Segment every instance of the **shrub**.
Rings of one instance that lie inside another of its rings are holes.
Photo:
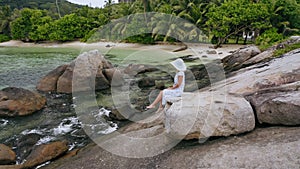
[[[2,34],[0,34],[0,42],[5,42],[11,40],[11,39],[8,35]]]
[[[300,43],[296,43],[291,45],[284,47],[286,48],[280,49],[275,51],[273,55],[274,57],[278,57],[293,50],[298,49],[300,48]]]
[[[273,45],[277,42],[279,42],[283,40],[284,38],[285,37],[281,34],[277,33],[277,29],[276,28],[272,28],[268,30],[267,30],[256,39],[256,45],[261,46],[259,47],[263,50]]]

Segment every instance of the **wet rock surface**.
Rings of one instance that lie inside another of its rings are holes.
[[[24,168],[31,168],[48,161],[56,158],[67,152],[68,149],[67,142],[63,141],[64,142],[57,141],[59,142],[53,142],[48,144],[40,145],[36,146],[32,151],[28,157],[26,158],[26,162],[23,164],[22,164]]]
[[[9,88],[5,88],[0,91],[0,116],[5,117],[22,116],[29,115],[37,111],[42,109],[45,106],[46,102],[46,98],[43,96],[37,93],[30,91],[26,89],[11,87],[7,87]]]
[[[3,165],[12,164],[16,162],[16,155],[14,151],[9,147],[3,144],[0,144],[0,165]]]

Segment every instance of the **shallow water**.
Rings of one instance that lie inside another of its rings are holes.
[[[58,66],[63,64],[68,63],[76,57],[77,57],[80,51],[79,49],[69,48],[56,48],[26,47],[20,48],[18,47],[0,47],[0,89],[10,86],[27,88],[28,89],[34,89],[39,79]]]
[[[45,108],[29,116],[9,118],[0,118],[0,142],[10,146],[19,154],[22,147],[18,147],[18,146],[26,136],[31,134],[38,135],[38,139],[36,145],[42,144],[57,140],[67,140],[69,143],[69,149],[86,145],[90,141],[88,137],[82,129],[83,125],[88,125],[94,133],[100,136],[114,131],[117,127],[117,125],[106,120],[104,116],[108,115],[109,111],[101,107],[101,103],[99,103],[99,109],[94,112],[87,112],[87,115],[94,119],[95,123],[89,124],[83,124],[78,118],[74,108],[72,95],[49,93],[43,93],[47,99],[47,104]],[[0,89],[7,87],[20,87],[34,90],[38,80],[44,76],[50,71],[63,64],[69,63],[80,54],[81,49],[71,48],[56,48],[34,47],[26,47],[22,48],[16,47],[0,47]],[[17,163],[21,163],[24,159],[18,156]]]
[[[89,119],[87,123],[83,124],[78,117],[74,109],[73,99],[71,95],[48,93],[43,93],[47,98],[47,104],[45,108],[38,112],[32,115],[24,117],[8,118],[0,118],[0,142],[12,146],[17,153],[22,150],[18,146],[19,142],[27,136],[31,134],[38,135],[37,145],[57,140],[65,140],[69,141],[69,149],[86,145],[90,140],[83,130],[83,128],[90,134],[95,137],[110,133],[116,130],[119,127],[114,123],[106,120],[105,116],[108,116],[109,111],[101,107],[109,105],[113,106],[112,100],[107,98],[105,94],[100,93],[97,98],[99,109],[94,109],[93,111],[87,110],[85,119]],[[20,87],[34,90],[38,81],[50,71],[63,64],[69,63],[79,55],[83,51],[87,51],[92,49],[72,48],[36,47],[0,47],[0,89],[7,87]],[[170,71],[170,67],[161,65],[166,65],[175,57],[179,57],[164,51],[153,51],[142,49],[109,49],[104,50],[98,49],[102,53],[108,55],[105,57],[115,65],[126,65],[131,63],[142,64],[149,64],[156,65],[158,69],[166,72]],[[18,156],[18,163],[21,163],[23,159]]]

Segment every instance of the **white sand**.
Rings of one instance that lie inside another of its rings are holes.
[[[25,43],[21,41],[13,40],[10,41],[1,43],[0,42],[0,47],[63,47],[86,48],[109,48],[113,47],[130,49],[145,50],[162,50],[170,52],[183,46],[181,45],[162,44],[154,45],[147,45],[139,44],[125,43],[105,42],[101,42],[93,43],[89,44],[77,41],[72,42],[60,43],[51,42],[47,43]],[[188,49],[183,51],[177,52],[176,53],[182,56],[187,55],[208,56],[208,57],[217,58],[222,58],[230,54],[230,52],[234,51],[244,46],[242,45],[224,45],[220,48],[216,49],[211,49],[212,45],[210,44],[193,44],[189,43],[188,45]],[[211,51],[216,51],[216,54],[206,54],[209,52],[213,52]]]

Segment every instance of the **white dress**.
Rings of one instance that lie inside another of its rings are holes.
[[[185,82],[185,75],[183,71],[178,71],[180,72],[177,72],[174,78],[174,83],[173,87],[174,86],[178,83],[178,78],[179,76],[183,76],[183,79],[181,84],[178,88],[174,89],[164,89],[163,92],[162,99],[162,103],[163,107],[165,105],[168,98],[176,97],[180,97],[184,90]]]

